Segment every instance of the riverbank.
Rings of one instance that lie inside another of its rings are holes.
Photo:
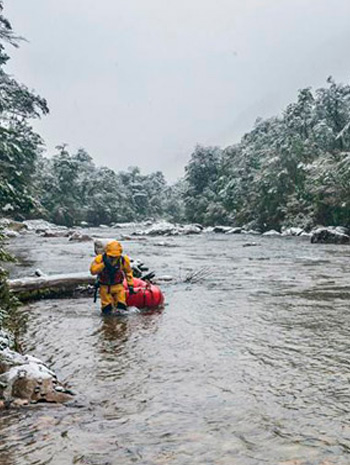
[[[89,227],[87,223],[83,222],[79,227],[69,228],[51,223],[45,220],[29,220],[20,222],[4,218],[0,220],[0,225],[3,229],[3,234],[8,238],[14,238],[26,233],[31,232],[47,238],[64,237],[69,241],[76,242],[89,242],[101,236],[101,234],[96,235],[96,230],[104,232],[107,230],[112,232],[111,239],[118,235],[120,240],[130,240],[131,236],[138,237],[173,237],[215,233],[216,234],[257,236],[276,237],[298,237],[310,239],[311,243],[350,243],[350,229],[343,226],[317,226],[309,230],[305,230],[300,227],[283,228],[279,231],[275,230],[269,230],[263,231],[250,229],[249,225],[241,227],[215,225],[217,226],[204,227],[199,224],[176,224],[165,221],[151,222],[153,221],[147,221],[139,223],[124,223],[114,224],[110,226],[105,225],[101,225],[97,228]],[[128,230],[129,234],[119,234],[123,230]],[[90,230],[94,232],[91,235],[86,232]]]

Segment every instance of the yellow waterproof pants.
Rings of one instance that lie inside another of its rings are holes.
[[[117,306],[118,302],[122,304],[126,305],[126,294],[123,284],[118,284],[109,286],[100,284],[100,291],[101,307],[102,309],[108,306],[108,305]]]

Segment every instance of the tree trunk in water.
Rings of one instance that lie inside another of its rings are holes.
[[[60,297],[64,297],[76,295],[93,295],[93,286],[96,280],[96,278],[87,273],[76,273],[72,274],[68,274],[34,277],[30,277],[11,280],[8,281],[11,292],[23,301],[41,299],[39,298]]]

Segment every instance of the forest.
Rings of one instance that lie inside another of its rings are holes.
[[[177,222],[193,222],[209,225],[217,224],[248,227],[262,230],[292,226],[310,229],[316,225],[350,225],[350,85],[335,82],[330,76],[324,87],[314,90],[307,88],[299,90],[296,100],[285,108],[281,114],[267,119],[258,118],[253,128],[236,143],[227,148],[196,146],[185,167],[183,178],[171,186],[160,171],[143,175],[138,167],[132,167],[125,171],[116,172],[109,168],[96,166],[91,155],[83,147],[72,154],[66,144],[58,146],[55,153],[45,152],[45,142],[32,126],[34,120],[50,113],[47,101],[8,74],[6,68],[11,47],[18,47],[22,39],[15,34],[7,17],[0,15],[0,78],[1,82],[0,103],[0,204],[1,216],[16,219],[43,218],[59,224],[69,226],[85,224],[94,225],[150,219],[165,219]]]

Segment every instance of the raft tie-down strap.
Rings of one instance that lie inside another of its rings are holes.
[[[143,291],[143,308],[147,307],[146,306],[146,290],[148,289],[144,288]]]
[[[153,296],[152,286],[150,282],[148,281],[146,281],[146,285],[144,289],[144,303],[143,305],[145,309],[146,306],[146,291],[149,291]]]

